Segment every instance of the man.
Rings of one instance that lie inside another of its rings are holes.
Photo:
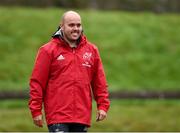
[[[98,110],[97,115],[97,121],[102,121],[106,117],[107,113],[110,103],[108,97],[107,85],[105,76],[101,60],[98,51],[97,47],[87,41],[86,37],[83,35],[82,31],[81,18],[79,14],[73,11],[68,11],[64,13],[61,22],[60,27],[57,32],[55,32],[51,41],[41,47],[40,48],[37,55],[34,68],[30,80],[30,96],[29,105],[35,125],[41,127],[43,126],[42,111],[42,103],[44,107],[47,125],[50,132],[55,132],[62,131],[69,132],[73,131],[78,132],[83,132],[87,131],[87,127],[90,127],[91,120],[92,100],[92,93],[96,101]]]

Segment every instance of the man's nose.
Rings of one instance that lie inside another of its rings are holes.
[[[74,30],[78,30],[79,29],[78,26],[75,25],[73,28]]]

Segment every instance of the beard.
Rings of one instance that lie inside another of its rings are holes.
[[[74,39],[65,33],[63,33],[63,35],[64,39],[71,43],[73,43],[77,42],[81,35],[82,34],[77,33],[78,35],[79,36],[75,39]],[[71,34],[73,34],[72,32]]]

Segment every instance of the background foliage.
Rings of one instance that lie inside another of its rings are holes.
[[[23,1],[25,0],[1,0],[0,3],[2,5],[11,6],[15,6],[19,5],[19,6],[38,7],[52,7],[71,8],[78,8],[85,9],[89,8],[94,9],[113,10],[119,10],[138,11],[151,11],[159,13],[168,12],[179,12],[180,10],[180,1],[178,0],[84,0],[86,1],[82,0],[52,0],[29,0]]]

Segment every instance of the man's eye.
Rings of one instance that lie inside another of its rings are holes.
[[[77,24],[77,27],[80,27],[81,25],[82,24]]]
[[[75,25],[73,24],[69,24],[70,27],[73,27]]]

